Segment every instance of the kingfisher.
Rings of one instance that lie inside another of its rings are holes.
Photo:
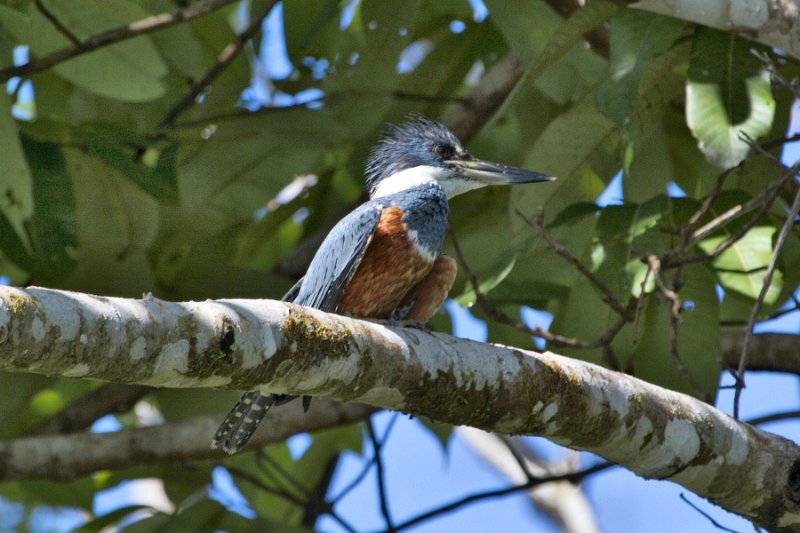
[[[546,182],[556,179],[540,173],[477,159],[468,152],[454,134],[441,123],[421,116],[414,116],[400,125],[390,125],[376,146],[371,150],[365,170],[365,184],[369,199],[340,220],[325,238],[311,262],[306,273],[284,297],[284,301],[357,318],[427,323],[444,302],[455,280],[457,263],[441,251],[448,223],[448,200],[460,194],[489,185],[501,185]],[[213,438],[212,449],[222,445],[225,452],[233,454],[245,446],[270,407],[284,404],[297,396],[246,391],[226,417]],[[310,397],[303,397],[303,407],[307,410]]]

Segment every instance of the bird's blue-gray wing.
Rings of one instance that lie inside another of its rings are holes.
[[[301,305],[312,307],[329,312],[335,311],[339,304],[346,288],[355,273],[365,254],[368,245],[379,222],[384,206],[377,202],[369,202],[362,205],[340,221],[330,232],[315,255],[304,278],[302,286],[294,302]]]
[[[335,311],[349,282],[355,273],[361,261],[382,213],[383,206],[372,201],[361,206],[339,222],[330,232],[318,250],[306,274],[284,295],[283,300],[328,311]],[[262,394],[258,392],[245,392],[218,429],[212,440],[212,449],[222,445],[226,453],[233,454],[245,446],[272,405],[280,405],[294,399],[293,395]],[[308,402],[304,396],[304,408],[307,409]]]

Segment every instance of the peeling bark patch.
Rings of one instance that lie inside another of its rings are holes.
[[[45,329],[44,324],[39,317],[34,317],[31,324],[31,333],[33,338],[35,342],[40,342],[44,339],[45,335]]]
[[[229,323],[226,322],[224,325],[224,329],[220,341],[219,346],[222,353],[228,356],[232,355],[233,352],[232,347],[235,342],[235,335],[233,326]]]
[[[146,350],[147,344],[146,340],[142,337],[137,337],[133,342],[131,346],[130,353],[131,361],[136,362],[144,358],[146,354]]]
[[[787,497],[796,504],[800,504],[800,458],[795,460],[790,469],[787,484]]]

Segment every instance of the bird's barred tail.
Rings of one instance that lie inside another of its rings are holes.
[[[230,412],[229,412],[213,437],[211,447],[216,448],[221,445],[226,453],[231,454],[235,453],[244,447],[252,436],[261,421],[267,412],[276,402],[280,395],[264,394],[257,392],[246,392],[241,397]]]

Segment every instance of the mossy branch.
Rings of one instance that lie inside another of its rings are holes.
[[[800,448],[792,442],[732,419],[708,404],[601,367],[557,355],[484,344],[413,329],[391,328],[271,300],[223,300],[179,303],[167,302],[148,296],[140,300],[109,298],[38,288],[20,289],[1,287],[0,292],[0,370],[170,387],[211,387],[296,394],[363,403],[502,433],[539,435],[572,448],[594,452],[646,478],[668,479],[770,530],[791,529],[800,525]]]

